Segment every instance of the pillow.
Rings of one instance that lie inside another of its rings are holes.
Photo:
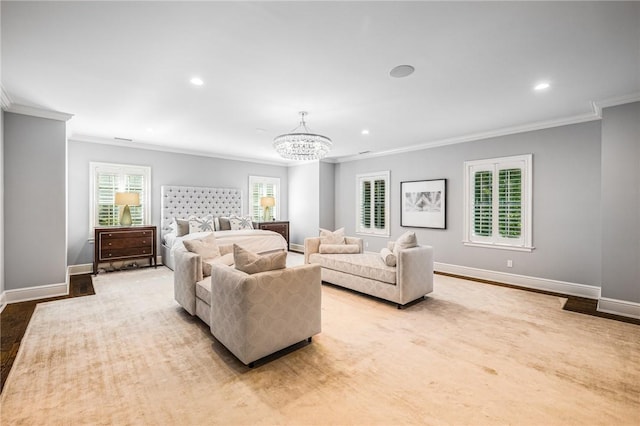
[[[216,258],[204,260],[202,264],[203,268],[203,276],[206,277],[211,275],[213,265],[220,264],[231,266],[234,264],[234,260],[233,253],[228,253]]]
[[[219,217],[214,217],[214,229],[215,231],[219,231],[220,229],[220,224]]]
[[[189,225],[189,220],[183,219],[178,219],[174,217],[171,222],[170,227],[176,234],[177,238],[188,234],[189,233],[190,223]]]
[[[333,232],[325,229],[320,228],[320,236],[321,244],[345,244],[344,235],[344,228],[341,228]]]
[[[286,268],[286,260],[287,252],[285,251],[277,252],[264,255],[259,255],[251,252],[235,244],[233,253],[235,268],[248,274],[253,274],[261,272]]]
[[[359,244],[319,244],[319,253],[327,254],[354,253],[359,253],[360,249]]]
[[[214,220],[212,215],[208,215],[201,218],[194,216],[189,216],[189,233],[202,232],[214,232]]]
[[[200,255],[203,260],[208,259],[212,259],[220,256],[220,251],[216,243],[214,234],[212,234],[200,239],[184,240],[183,243],[186,249],[189,251]]]
[[[393,252],[397,258],[399,251],[405,249],[415,247],[417,246],[417,238],[414,232],[408,231],[402,235],[395,241]]]
[[[254,229],[253,227],[252,218],[248,216],[244,217],[241,217],[233,215],[229,217],[230,227],[231,230],[237,230]]]
[[[382,248],[380,254],[383,260],[387,266],[396,266],[397,260],[396,256],[392,253],[392,251],[387,248]]]
[[[219,228],[217,230],[223,231],[226,230],[231,230],[230,222],[228,217],[219,217],[218,220],[219,224]]]

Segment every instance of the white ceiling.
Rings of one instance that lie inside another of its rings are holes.
[[[615,98],[640,99],[640,3],[592,2],[162,2],[1,2],[2,86],[13,107],[26,106],[74,114],[68,125],[72,139],[112,141],[131,146],[155,145],[164,149],[285,163],[272,151],[272,138],[293,129],[299,122],[298,111],[307,110],[309,130],[331,137],[335,145],[328,158],[345,160],[364,151],[376,153],[433,145],[559,123],[584,121],[595,117],[592,102]],[[417,71],[405,79],[390,78],[389,70],[399,64],[412,64]],[[531,90],[539,81],[549,81],[551,88],[540,93]],[[199,88],[188,81],[195,75],[205,80]],[[133,142],[113,140],[125,137]]]

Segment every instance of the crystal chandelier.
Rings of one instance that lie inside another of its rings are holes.
[[[293,160],[313,160],[323,158],[330,150],[332,146],[332,140],[322,135],[310,133],[306,125],[304,118],[308,112],[300,111],[301,119],[300,125],[289,133],[278,136],[274,138],[273,145],[282,158]]]

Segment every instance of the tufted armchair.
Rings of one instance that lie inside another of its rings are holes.
[[[321,332],[321,282],[319,265],[303,265],[289,268],[256,273],[251,275],[226,265],[214,265],[212,269],[211,282],[211,307],[210,328],[213,335],[242,362],[252,367],[254,361],[304,340],[311,341],[312,336]]]

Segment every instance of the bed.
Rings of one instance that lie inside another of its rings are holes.
[[[190,239],[198,239],[208,236],[212,232],[197,232],[178,237],[172,225],[175,219],[187,219],[191,216],[202,217],[211,215],[217,218],[224,217],[241,216],[243,208],[242,191],[239,189],[165,185],[161,187],[161,248],[163,264],[175,271],[175,262],[174,251],[179,247],[183,246],[182,241]],[[264,230],[253,229],[249,230],[213,230],[218,246],[238,244],[251,251],[258,253],[265,253],[280,250],[287,250],[286,240],[278,233]]]

